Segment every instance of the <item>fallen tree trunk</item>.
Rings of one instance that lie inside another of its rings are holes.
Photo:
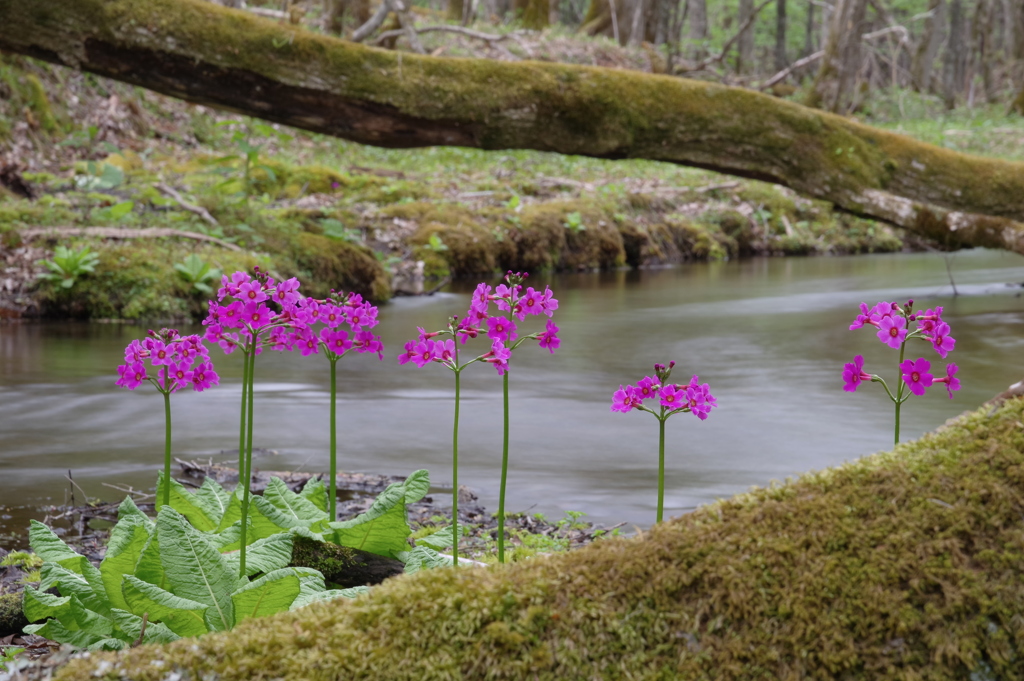
[[[367,144],[390,147],[446,145],[494,149],[523,148],[612,159],[643,158],[681,164],[782,184],[856,214],[890,222],[952,246],[996,246],[1024,254],[1024,164],[960,154],[747,90],[648,74],[559,64],[429,58],[368,48],[197,0],[0,0],[0,48],[146,87],[165,94]]]

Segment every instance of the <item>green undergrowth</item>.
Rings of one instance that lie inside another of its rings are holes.
[[[1024,540],[1019,524],[1024,504],[1024,399],[962,415],[936,432],[887,452],[718,502],[656,527],[640,538],[602,541],[580,550],[488,569],[442,570],[393,579],[353,602],[324,604],[238,627],[231,633],[74,661],[58,675],[58,679],[164,679],[169,674],[208,679],[282,678],[287,679],[378,678],[383,679],[522,678],[767,679],[910,679],[1023,678]]]

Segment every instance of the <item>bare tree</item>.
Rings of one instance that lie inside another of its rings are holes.
[[[917,91],[924,92],[932,90],[931,86],[933,65],[944,38],[946,14],[946,5],[945,0],[930,0],[927,18],[925,20],[922,34],[918,43],[911,68],[912,85]]]
[[[808,105],[832,111],[845,113],[850,110],[858,74],[861,64],[861,44],[864,31],[867,0],[838,0],[833,12],[821,65],[807,101]]]
[[[751,72],[754,66],[754,28],[751,19],[753,12],[753,0],[739,0],[738,13],[738,24],[743,27],[740,33],[737,43],[737,52],[736,73],[741,74]]]
[[[961,92],[964,85],[966,65],[966,41],[965,37],[966,29],[962,0],[951,0],[949,16],[949,37],[943,60],[943,97],[947,108],[951,109],[955,107],[958,96]]]
[[[708,35],[707,0],[686,0],[689,23],[688,36],[692,44],[690,55],[692,59],[702,59],[706,54],[706,50],[703,44]]]
[[[780,71],[786,67],[788,63],[786,52],[787,14],[786,0],[776,0],[776,21],[775,44],[774,59],[776,71]]]

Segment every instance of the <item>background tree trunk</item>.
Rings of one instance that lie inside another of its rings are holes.
[[[786,53],[786,35],[787,29],[786,0],[776,0],[776,26],[775,37],[774,66],[777,72],[782,70],[788,65],[788,61]]]
[[[981,78],[984,98],[987,103],[993,101],[995,94],[993,77],[994,57],[994,52],[992,44],[993,30],[993,0],[977,0],[975,7],[975,16],[972,25],[972,59]]]
[[[943,96],[947,109],[953,109],[964,86],[965,72],[965,19],[961,0],[951,0],[949,16],[949,38],[943,61]]]
[[[346,10],[347,0],[324,0],[323,4],[324,24],[324,30],[333,34],[342,35],[344,27],[344,15]]]
[[[197,0],[0,0],[0,48],[134,84],[176,97],[362,143],[386,147],[459,146],[487,149],[529,149],[610,159],[641,158],[693,166],[785,185],[806,195],[833,202],[839,209],[892,223],[949,244],[1003,248],[1024,254],[1024,164],[960,154],[744,89],[622,70],[549,63],[443,59],[378,50]]]
[[[465,9],[464,5],[468,3],[471,0],[447,0],[446,17],[450,20],[461,22],[463,18]]]
[[[737,44],[737,53],[736,70],[737,74],[751,73],[754,69],[754,21],[741,32]],[[738,26],[742,26],[750,19],[753,12],[753,0],[739,0],[738,13]]]
[[[549,26],[550,14],[550,9],[549,0],[513,0],[512,8],[514,12],[520,20],[525,28],[536,30],[540,30]],[[470,0],[463,0],[467,2]]]
[[[838,0],[834,10],[820,68],[807,102],[811,106],[822,108],[829,111],[846,113],[850,110],[853,93],[861,63],[861,46],[867,0]]]
[[[707,9],[706,0],[686,0],[688,4],[687,10],[689,25],[688,37],[691,41],[690,58],[696,60],[704,58],[707,52],[702,42],[707,39],[708,29]]]
[[[922,34],[920,38],[911,68],[912,86],[919,92],[926,92],[931,91],[932,75],[934,62],[944,38],[946,13],[945,0],[930,0],[929,5],[930,16],[925,20]]]
[[[806,18],[805,30],[804,49],[801,57],[805,57],[815,52],[814,30],[815,26],[815,7],[814,0],[808,0]]]

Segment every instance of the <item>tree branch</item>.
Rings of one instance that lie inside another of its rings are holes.
[[[821,50],[798,60],[789,65],[788,67],[780,71],[758,86],[759,91],[763,91],[782,81],[794,71],[819,59],[824,56],[825,52]]]
[[[610,159],[642,158],[686,165],[785,185],[806,195],[832,202],[841,210],[889,222],[946,242],[1024,251],[1024,164],[961,154],[752,91],[672,77],[564,64],[441,59],[384,51],[317,34],[197,0],[0,0],[0,48],[142,86],[168,95],[362,143],[388,147],[461,146],[489,149],[529,149]]]
[[[21,238],[27,240],[44,237],[57,237],[80,236],[117,239],[150,238],[184,238],[213,243],[233,251],[242,252],[239,246],[218,238],[194,232],[162,228],[131,229],[125,228],[97,227],[55,227],[37,227],[18,230]]]

